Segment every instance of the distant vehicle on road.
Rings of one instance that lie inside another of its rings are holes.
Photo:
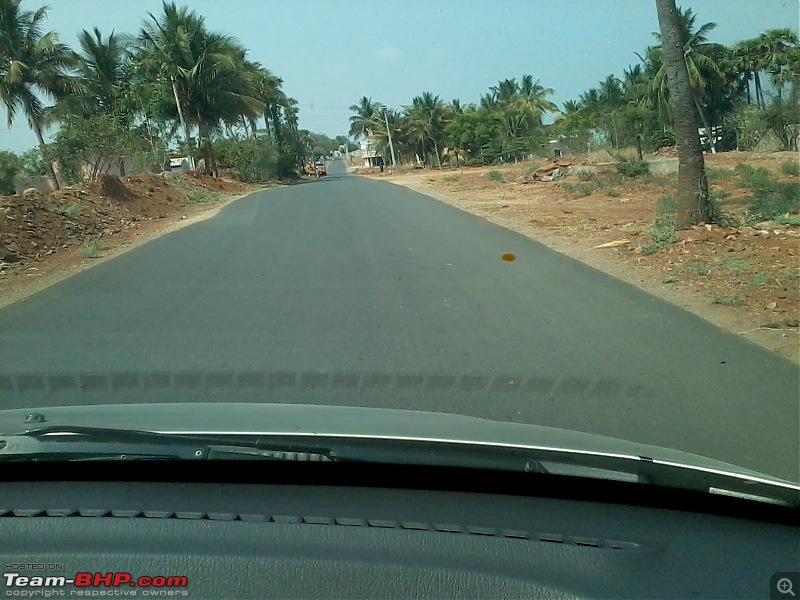
[[[317,160],[315,164],[315,173],[317,178],[328,175],[325,164],[323,160]]]

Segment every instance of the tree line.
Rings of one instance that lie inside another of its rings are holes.
[[[0,170],[17,170],[32,175],[43,167],[57,184],[53,164],[57,161],[61,176],[70,181],[79,180],[88,168],[92,177],[117,161],[124,170],[123,159],[133,157],[145,168],[163,170],[168,158],[167,149],[177,143],[179,151],[203,162],[205,172],[217,176],[220,167],[241,168],[236,159],[247,163],[242,169],[251,180],[294,175],[310,148],[321,141],[298,127],[298,102],[282,91],[283,79],[249,56],[248,50],[232,36],[211,30],[204,17],[189,8],[164,0],[159,14],[147,13],[139,30],[133,34],[104,33],[96,28],[79,32],[77,50],[62,43],[56,31],[45,31],[46,6],[34,11],[23,10],[20,0],[0,0],[0,99],[6,111],[8,127],[23,119],[38,139],[39,161],[18,157],[16,162],[5,152]],[[52,144],[45,143],[44,132],[53,125],[58,128]]]
[[[640,62],[625,69],[621,76],[611,74],[576,99],[565,102],[560,109],[548,99],[554,92],[529,75],[500,81],[474,103],[464,104],[458,98],[448,102],[427,91],[396,111],[365,96],[351,108],[350,135],[370,138],[383,156],[389,156],[388,139],[390,133],[399,163],[421,162],[430,166],[451,163],[491,164],[549,152],[548,141],[555,139],[571,152],[584,152],[600,146],[615,149],[639,145],[649,151],[674,144],[673,118],[660,33],[655,32],[655,43],[637,54]],[[755,148],[764,137],[770,134],[782,150],[797,150],[798,126],[800,122],[800,46],[796,32],[789,29],[770,29],[753,38],[728,46],[710,41],[709,36],[717,26],[713,21],[700,25],[692,9],[676,10],[677,28],[689,76],[691,98],[702,127],[721,135],[704,137],[707,151]],[[544,114],[553,113],[554,124],[542,125]]]

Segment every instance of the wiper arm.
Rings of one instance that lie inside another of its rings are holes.
[[[247,435],[176,434],[137,430],[72,426],[48,426],[28,430],[16,435],[0,436],[0,462],[28,461],[133,460],[269,460],[312,462],[340,462],[478,468],[607,479],[628,475],[622,479],[645,484],[694,490],[761,500],[800,508],[800,487],[790,483],[778,483],[757,478],[637,456],[622,456],[547,448],[507,448],[475,445],[386,439],[358,439],[306,436],[299,443],[291,434],[258,436]]]
[[[0,462],[65,460],[70,461],[103,460],[208,460],[231,459],[309,461],[329,461],[334,460],[329,449],[312,446],[261,444],[258,439],[197,435],[169,434],[137,430],[67,426],[50,426],[28,430],[20,434],[0,437]]]

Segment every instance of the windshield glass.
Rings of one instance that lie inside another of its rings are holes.
[[[405,410],[403,435],[424,430],[426,439],[503,440],[502,430],[411,416],[420,411],[547,427],[679,451],[796,482],[800,481],[800,271],[797,252],[800,239],[800,51],[797,2],[764,0],[650,0],[626,4],[623,14],[616,1],[463,3],[278,3],[144,0],[123,6],[98,0],[0,0],[0,109],[9,127],[0,129],[0,406],[42,415],[47,425],[144,428],[137,412],[52,412],[47,408],[178,404],[170,417],[210,432],[223,421],[191,408],[206,403],[226,406],[225,427],[247,431],[267,427],[241,403]],[[400,423],[393,412],[355,415],[360,428],[391,436]],[[547,438],[548,445],[575,448],[598,440],[567,435]],[[0,415],[0,435],[24,432],[30,424]],[[531,429],[506,438],[537,445],[544,433]]]

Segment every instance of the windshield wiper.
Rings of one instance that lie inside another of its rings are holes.
[[[70,426],[49,426],[29,430],[20,434],[0,437],[0,462],[29,461],[134,460],[205,460],[232,459],[314,461],[334,461],[329,449],[316,446],[263,444],[258,439],[222,436],[170,434],[137,430]]]
[[[375,438],[350,438],[337,436],[202,434],[163,433],[138,430],[72,426],[47,426],[27,430],[16,435],[0,436],[0,462],[146,460],[266,460],[310,462],[342,462],[488,469],[585,478],[614,479],[661,487],[686,489],[800,507],[800,487],[790,483],[780,483],[718,470],[712,470],[640,456],[615,455],[554,448],[520,448],[465,443]]]
[[[549,473],[540,462],[516,450],[511,451],[460,444],[417,442],[389,439],[352,439],[335,437],[307,438],[298,443],[291,435],[269,436],[212,434],[179,434],[126,429],[56,425],[30,429],[16,435],[0,436],[0,462],[23,461],[149,460],[273,460],[310,462],[357,462],[385,464],[462,467],[538,473]]]

